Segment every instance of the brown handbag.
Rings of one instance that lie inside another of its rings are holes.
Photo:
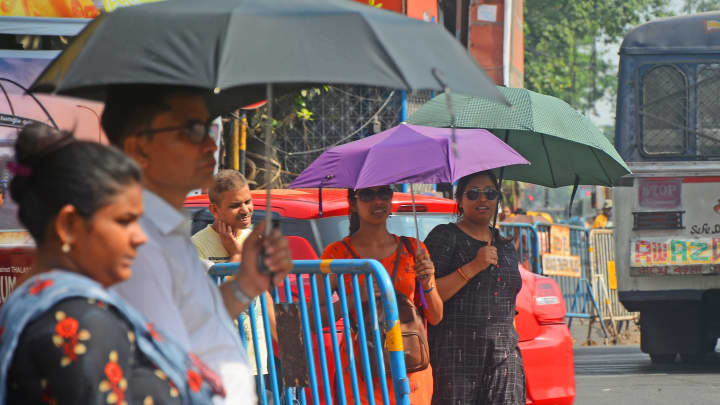
[[[421,311],[407,295],[396,292],[396,298],[404,352],[406,371],[412,373],[424,370],[429,366],[429,347],[426,336],[425,320]],[[372,372],[376,377],[379,373],[377,364],[375,341],[371,337],[372,326],[370,316],[365,316],[365,328],[368,339],[367,344],[370,356]],[[397,275],[400,256],[403,246],[407,249],[408,253],[414,256],[410,241],[405,237],[400,237],[401,242],[396,253],[392,277],[393,286]],[[390,369],[389,354],[385,342],[386,330],[381,336],[383,348],[383,355],[386,374]],[[377,311],[379,325],[384,328],[385,322],[384,310]],[[354,259],[358,257],[348,243],[342,241]],[[367,305],[363,305],[364,313],[368,314]],[[379,289],[375,288],[376,298],[379,297]]]

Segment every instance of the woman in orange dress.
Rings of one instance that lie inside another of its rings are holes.
[[[434,325],[442,320],[443,304],[435,286],[434,268],[424,244],[420,243],[420,250],[416,256],[417,242],[415,238],[408,238],[411,246],[411,252],[399,237],[387,231],[386,222],[391,212],[393,191],[389,185],[356,190],[348,189],[348,197],[350,208],[350,235],[342,240],[329,245],[322,254],[322,259],[351,259],[356,257],[376,259],[382,264],[390,277],[397,261],[397,274],[394,281],[395,292],[404,294],[412,300],[418,308],[422,307],[426,321]],[[433,389],[432,369],[429,365],[426,369],[408,374],[410,386],[410,405],[430,405]],[[353,398],[349,365],[343,340],[341,346],[345,392],[349,403],[353,403]],[[356,342],[354,345],[359,388],[362,404],[368,404],[368,393],[362,374],[359,353]],[[373,387],[376,404],[382,404],[380,381],[374,376]],[[352,286],[350,277],[345,277],[345,285],[349,308],[352,308]],[[395,403],[391,379],[388,377],[387,383],[391,405]],[[426,304],[422,304],[416,293],[418,288],[423,288]],[[364,278],[360,276],[360,285],[364,287]],[[363,287],[363,300],[368,299]],[[386,370],[389,377],[390,371]]]

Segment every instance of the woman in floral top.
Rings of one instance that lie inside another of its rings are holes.
[[[33,267],[0,311],[0,404],[205,404],[224,394],[219,379],[193,355],[185,352],[155,329],[121,299],[108,291],[106,287],[131,277],[131,265],[137,248],[147,240],[137,221],[143,212],[139,169],[130,159],[115,149],[93,143],[75,141],[71,133],[57,131],[41,124],[34,124],[23,128],[15,145],[16,161],[9,163],[8,168],[14,175],[10,186],[12,197],[19,205],[19,218],[34,238],[37,250]]]

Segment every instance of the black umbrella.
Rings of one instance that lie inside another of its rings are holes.
[[[103,100],[106,87],[113,84],[150,84],[181,85],[209,89],[211,112],[228,113],[240,106],[265,99],[265,84],[273,83],[275,95],[316,83],[366,85],[409,90],[442,90],[446,87],[454,91],[504,102],[504,98],[463,47],[443,27],[351,1],[313,0],[174,0],[125,8],[99,16],[89,24],[37,79],[30,90]]]
[[[91,22],[47,68],[31,87],[31,91],[48,92],[101,100],[109,85],[139,84],[180,85],[208,89],[209,109],[214,113],[227,113],[241,106],[267,98],[268,113],[265,128],[266,156],[271,145],[272,95],[317,83],[367,85],[409,90],[450,90],[507,103],[491,81],[465,50],[442,26],[412,19],[402,15],[350,1],[314,0],[174,0],[119,9],[102,15]],[[271,215],[270,191],[268,186],[266,219]],[[266,165],[266,176],[270,178],[270,161]]]

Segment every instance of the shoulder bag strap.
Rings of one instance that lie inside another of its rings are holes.
[[[350,244],[345,241],[346,240],[341,240],[342,245],[343,244],[354,259],[359,259],[359,258],[353,249],[350,245]]]

